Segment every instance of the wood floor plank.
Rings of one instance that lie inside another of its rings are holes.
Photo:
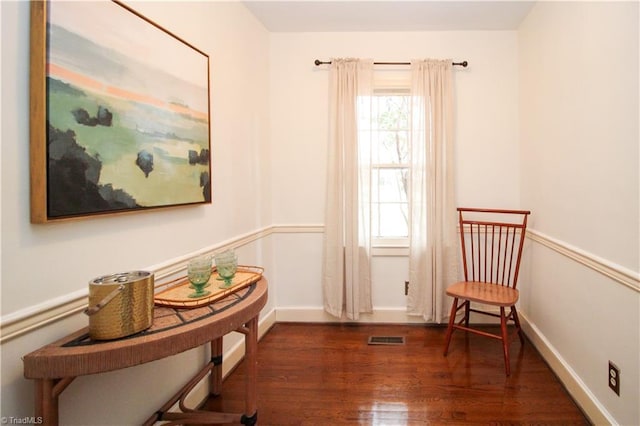
[[[410,325],[349,325],[290,323],[277,323],[260,341],[258,349],[258,425],[426,425],[463,425],[467,424],[520,425],[536,424],[553,425],[589,425],[588,421],[533,346],[528,341],[522,347],[517,339],[511,344],[511,377],[505,377],[501,345],[498,341],[460,332],[454,333],[448,356],[442,356],[445,328]],[[243,412],[244,364],[240,364],[224,381],[222,395],[208,400],[205,405],[210,409]],[[402,345],[367,345],[368,337],[373,336],[404,336],[406,343]]]

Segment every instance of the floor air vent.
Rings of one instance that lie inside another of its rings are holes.
[[[370,336],[368,340],[368,345],[405,345],[405,340],[404,336]]]

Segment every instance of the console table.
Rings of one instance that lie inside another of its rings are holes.
[[[155,306],[153,324],[149,329],[131,336],[111,341],[92,341],[88,335],[88,327],[41,348],[23,357],[25,378],[35,380],[35,416],[42,416],[43,424],[57,425],[59,420],[58,397],[76,377],[121,369],[165,358],[205,344],[211,346],[211,360],[164,405],[143,424],[151,425],[158,421],[168,421],[171,426],[190,422],[201,424],[232,423],[254,425],[257,420],[257,393],[256,389],[258,317],[267,300],[267,282],[264,277],[257,282],[210,305],[192,309],[178,309]],[[233,331],[243,333],[245,341],[245,363],[247,363],[245,413],[224,413],[192,409],[185,406],[184,400],[191,390],[209,373],[210,394],[219,395],[222,389],[222,340],[224,335]],[[178,402],[180,412],[168,411]]]

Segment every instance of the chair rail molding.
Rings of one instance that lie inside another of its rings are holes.
[[[0,317],[0,344],[47,325],[79,313],[87,307],[88,288],[79,290],[39,304]],[[143,269],[153,271],[157,280],[162,281],[184,270],[189,259],[200,254],[211,253],[215,251],[241,247],[275,234],[314,234],[324,232],[324,224],[275,224],[240,235],[217,244],[206,247],[198,251]],[[631,289],[640,292],[640,273],[634,272],[537,231],[530,228],[526,231],[527,238],[594,270]]]
[[[45,326],[81,312],[86,308],[88,300],[88,287],[33,306],[0,317],[0,344]],[[243,234],[214,245],[209,246],[197,251],[142,269],[152,271],[157,281],[163,281],[185,270],[189,259],[195,256],[214,252],[231,248],[236,249],[277,233],[321,233],[325,230],[323,225],[307,224],[286,224],[284,225],[272,225]],[[162,282],[156,286],[162,288]]]
[[[558,240],[533,229],[527,229],[527,238],[571,259],[604,275],[616,282],[640,293],[640,273],[628,269],[622,266],[606,260],[571,245],[565,242]]]

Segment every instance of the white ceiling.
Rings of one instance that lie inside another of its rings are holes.
[[[270,32],[320,32],[343,31],[425,31],[450,30],[516,30],[535,2],[526,0],[496,1],[482,0],[468,1],[446,0],[442,1],[422,0],[405,1],[383,0],[372,1],[366,0],[337,1],[333,0],[297,0],[283,1],[260,0],[242,2]]]

